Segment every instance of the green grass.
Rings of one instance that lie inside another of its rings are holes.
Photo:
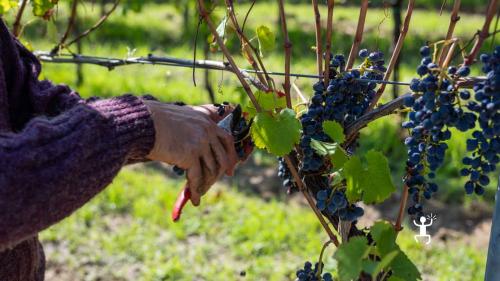
[[[69,277],[64,280],[292,280],[295,272],[305,260],[316,259],[322,244],[326,239],[312,213],[296,200],[266,201],[234,191],[235,187],[219,185],[207,195],[200,208],[187,207],[182,222],[175,224],[170,221],[170,209],[182,183],[178,180],[167,178],[155,169],[140,167],[125,169],[105,191],[63,222],[40,234],[48,247],[49,268],[62,270]],[[132,49],[137,57],[151,53],[182,58],[192,58],[195,17],[191,15],[188,30],[183,26],[182,17],[171,5],[146,5],[140,14],[116,12],[102,28],[83,41],[83,54],[124,58]],[[44,63],[41,77],[72,86],[84,97],[112,97],[128,92],[153,95],[164,101],[182,101],[193,104],[209,102],[202,85],[194,88],[191,78],[192,72],[188,69],[153,66],[125,66],[112,71],[96,66],[83,66],[84,82],[76,86],[75,66]],[[454,244],[433,243],[431,247],[425,248],[415,243],[411,231],[404,231],[398,240],[425,275],[425,280],[481,280],[486,254],[459,241]],[[418,48],[427,41],[434,42],[445,36],[449,18],[446,12],[441,15],[435,10],[416,10],[401,56],[401,80],[410,80],[419,61]],[[288,25],[293,46],[292,71],[300,73],[315,73],[313,17],[309,4],[287,5]],[[389,117],[373,123],[362,131],[360,153],[372,149],[381,150],[389,159],[395,182],[400,185],[405,152],[398,118]],[[458,203],[477,199],[471,196],[464,200],[463,181],[458,175],[464,151],[464,135],[450,141],[446,162],[437,180],[441,185],[440,198],[449,202]],[[392,30],[390,18],[384,19],[384,9],[369,9],[362,47],[379,48],[388,55]],[[55,43],[66,21],[66,6],[60,6],[57,21],[45,25],[36,20],[26,28],[24,37],[36,50],[49,50]],[[348,53],[357,21],[358,8],[339,5],[335,7],[333,49],[335,53]],[[235,78],[229,73],[211,72],[211,80],[217,92],[216,100],[242,103],[246,100]],[[276,5],[268,3],[260,3],[255,6],[246,29],[249,35],[260,24],[266,24],[279,33]],[[463,14],[454,34],[466,41],[482,26],[482,14]],[[281,71],[285,62],[280,49],[265,55],[264,61],[270,70]],[[96,21],[99,10],[87,5],[82,8],[82,26],[87,26]],[[294,81],[307,96],[311,93],[311,80],[301,78]],[[202,57],[206,32],[202,30],[198,42],[198,58]],[[494,179],[485,197],[490,203],[493,197]],[[239,49],[233,39],[227,43],[236,55]],[[198,70],[196,74],[198,85],[203,83],[203,71]],[[327,270],[335,270],[335,263],[328,257]],[[263,156],[262,163],[275,163],[274,158]],[[241,57],[236,56],[239,66],[249,67]],[[243,16],[249,5],[243,4],[238,15]],[[212,54],[211,59],[221,60],[221,54]],[[489,39],[483,49],[488,50],[491,43]],[[246,271],[246,277],[239,276],[241,271]],[[388,87],[386,98],[391,95]],[[278,85],[282,78],[276,78]]]
[[[327,240],[312,212],[296,200],[285,202],[272,201],[268,202],[236,192],[231,186],[217,185],[203,200],[201,207],[197,208],[188,205],[179,223],[171,223],[170,212],[174,200],[182,184],[180,180],[167,178],[159,171],[141,166],[123,169],[110,187],[73,215],[42,233],[41,237],[48,249],[49,268],[58,268],[64,272],[70,272],[75,280],[176,280],[293,280],[295,271],[307,260],[317,260],[322,243]],[[398,239],[400,245],[415,262],[426,276],[433,276],[434,280],[481,280],[485,261],[485,254],[461,244],[450,256],[449,245],[436,241],[429,247],[424,247],[413,240],[413,233],[404,230]],[[335,270],[335,262],[331,257],[334,249],[327,249],[326,270]],[[246,277],[239,276],[242,271],[246,272]]]

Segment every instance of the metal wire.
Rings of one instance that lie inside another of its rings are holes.
[[[76,54],[68,54],[52,55],[48,52],[36,51],[35,54],[41,61],[51,63],[65,63],[88,64],[92,64],[102,66],[111,69],[120,66],[135,64],[166,65],[166,66],[192,68],[195,67],[197,68],[213,70],[221,70],[234,72],[229,64],[223,62],[207,60],[194,60],[183,59],[167,56],[161,57],[153,55],[149,55],[146,57],[124,58],[126,59],[91,56]],[[410,82],[396,81],[374,80],[369,79],[357,78],[357,80],[367,82],[373,82],[379,84],[388,84],[404,86],[409,86]],[[321,76],[313,74],[290,73],[290,77],[302,78],[317,79]],[[265,73],[262,71],[256,71],[252,69],[247,69],[241,68],[240,71],[250,73],[261,74]],[[273,76],[285,76],[285,72],[267,71],[267,74]]]

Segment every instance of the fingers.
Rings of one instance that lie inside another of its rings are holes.
[[[234,172],[234,168],[238,161],[238,157],[234,146],[234,141],[232,136],[222,129],[218,128],[216,132],[216,134],[223,146],[225,150],[225,154],[226,158],[228,161],[228,166],[226,170],[226,174],[229,176],[232,176]]]
[[[200,203],[201,192],[199,190],[202,188],[203,184],[203,174],[201,164],[202,166],[202,161],[203,160],[199,159],[196,162],[195,160],[193,164],[187,171],[187,184],[191,192],[191,200],[194,206],[198,206]]]
[[[217,179],[221,177],[224,173],[230,166],[228,159],[226,156],[225,149],[223,145],[220,141],[218,137],[214,137],[214,138],[211,143],[211,148],[213,157],[215,158],[218,164]]]
[[[212,148],[213,144],[209,143],[204,149],[202,157],[202,160],[204,165],[202,167],[203,171],[201,172],[208,177],[212,176],[212,175],[216,177],[218,174],[221,166],[218,162],[212,151],[213,150]]]

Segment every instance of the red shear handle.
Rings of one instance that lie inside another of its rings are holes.
[[[190,199],[191,197],[191,193],[186,183],[183,190],[179,193],[172,212],[172,218],[174,222],[178,221],[180,218],[182,211],[183,208]]]

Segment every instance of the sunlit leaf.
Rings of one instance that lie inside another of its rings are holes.
[[[11,9],[16,7],[18,2],[14,0],[0,0],[0,15],[4,14]]]
[[[282,156],[288,153],[292,150],[294,145],[298,143],[300,139],[300,130],[301,126],[299,120],[296,119],[295,112],[292,110],[287,108],[282,110],[279,114],[272,116],[266,112],[259,113],[255,116],[251,131],[252,138],[256,146],[260,148],[265,149],[270,153],[276,156]]]
[[[362,269],[362,263],[363,259],[367,253],[368,247],[369,249],[367,238],[363,236],[357,236],[352,238],[346,243],[342,243],[334,254],[334,258],[338,261],[338,270],[339,276],[342,281],[356,280],[360,273]]]
[[[364,166],[362,163],[360,158],[356,156],[351,157],[344,165],[344,174],[347,181],[347,188],[346,195],[350,202],[354,202],[361,199],[368,204],[382,202],[389,197],[391,193],[395,191],[395,187],[392,181],[387,158],[380,153],[372,150],[366,153]]]
[[[32,3],[33,10],[33,14],[36,16],[42,17],[46,15],[47,12],[55,6],[58,2],[58,0],[34,0],[30,3]]]
[[[256,32],[259,44],[259,46],[260,54],[262,57],[264,52],[268,52],[273,50],[275,46],[275,39],[276,41],[275,34],[266,26],[262,25],[258,27],[257,26]]]
[[[322,127],[323,127],[323,131],[334,141],[340,144],[344,143],[345,137],[343,128],[338,122],[328,120],[323,122]]]
[[[278,108],[286,108],[286,101],[285,97],[278,97],[275,93],[271,92],[272,93],[267,93],[260,91],[255,91],[254,95],[258,103],[263,111],[273,111]],[[248,113],[250,118],[256,115],[257,112],[252,102],[249,99],[243,110]]]

